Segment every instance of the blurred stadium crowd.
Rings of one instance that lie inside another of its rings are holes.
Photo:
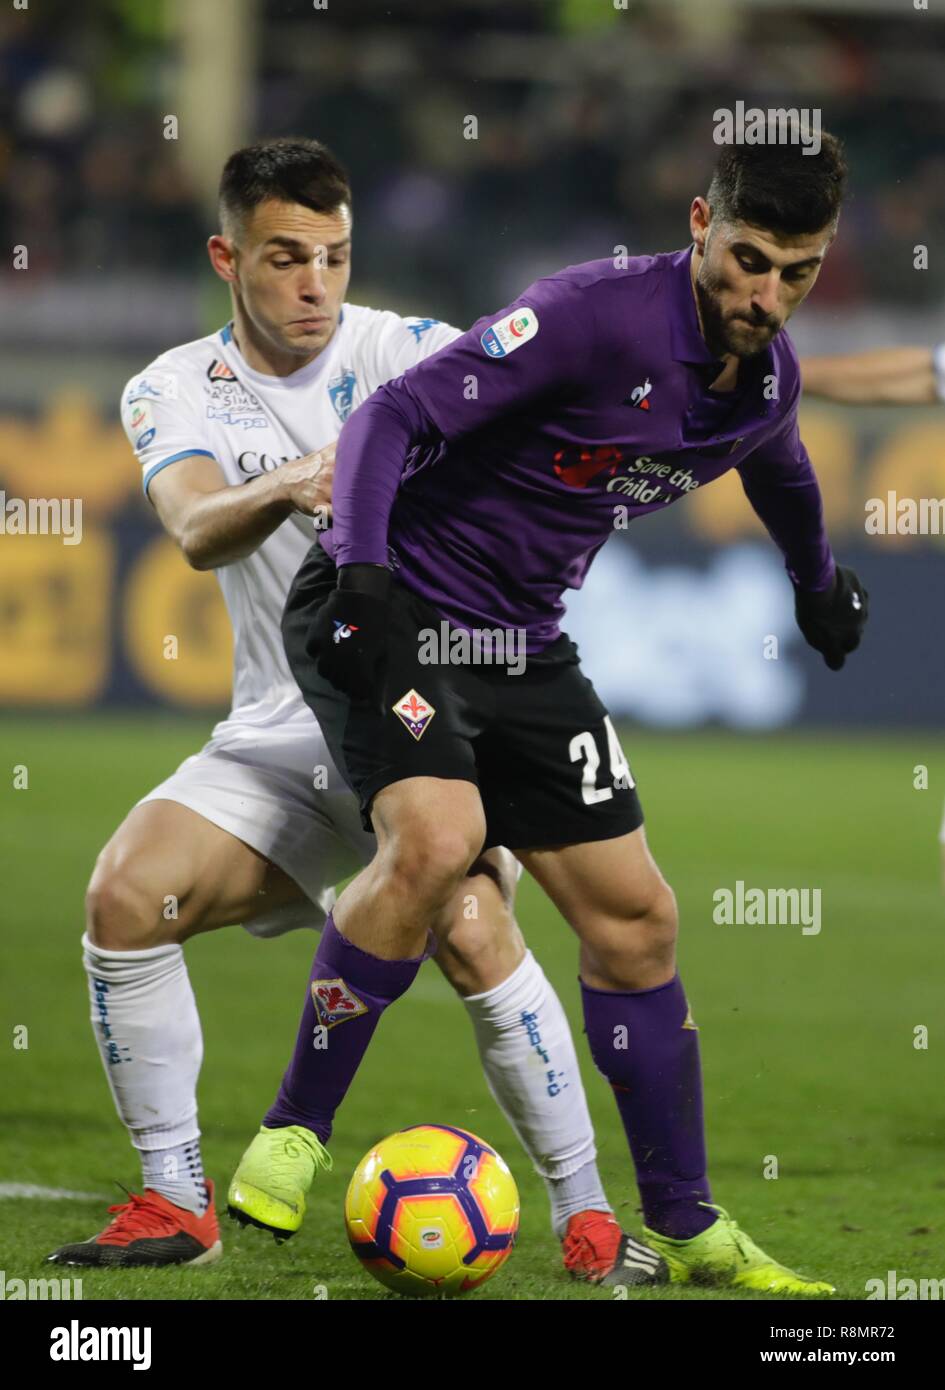
[[[945,222],[945,89],[941,81],[942,27],[907,5],[894,15],[723,0],[706,5],[631,2],[632,17],[606,0],[416,0],[393,7],[384,0],[335,0],[321,13],[307,0],[257,0],[252,6],[254,79],[243,96],[244,134],[317,134],[338,149],[354,176],[358,237],[356,284],[361,298],[468,322],[550,268],[628,246],[632,252],[685,245],[687,202],[702,187],[713,158],[712,111],[739,96],[749,104],[822,106],[825,123],[846,138],[854,187],[840,239],[817,288],[818,309],[846,309],[866,303],[927,306],[945,299],[945,258],[933,256],[926,274],[912,273],[912,248]],[[205,272],[203,241],[212,227],[211,204],[188,163],[185,137],[162,139],[161,119],[174,108],[175,0],[47,0],[20,12],[5,6],[0,19],[0,221],[5,245],[29,244],[32,292],[40,275],[58,284],[101,275],[191,285]],[[23,302],[8,329],[20,341],[44,330]],[[112,341],[139,337],[127,316],[110,328]],[[464,138],[464,118],[478,118],[478,139]]]
[[[227,292],[205,262],[220,166],[232,148],[262,134],[311,133],[335,147],[354,179],[356,243],[351,300],[468,325],[558,266],[615,253],[674,249],[688,243],[688,202],[705,188],[714,158],[713,111],[735,104],[814,107],[847,143],[853,182],[838,238],[811,301],[791,326],[800,351],[845,351],[856,345],[942,341],[945,264],[935,241],[945,221],[945,18],[897,0],[628,0],[625,12],[611,0],[81,0],[13,0],[0,6],[0,235],[8,249],[0,274],[0,494],[82,498],[85,522],[81,547],[38,534],[0,547],[0,708],[148,703],[223,708],[227,697],[230,634],[213,578],[190,570],[157,524],[116,414],[121,384],[163,349],[218,329],[230,315]],[[939,588],[941,537],[876,538],[863,568],[897,622],[877,622],[842,707],[826,673],[792,659],[744,667],[785,591],[781,568],[733,477],[605,551],[573,611],[574,630],[613,710],[659,724],[717,721],[759,728],[788,721],[939,722],[945,653],[920,632],[921,595]],[[833,538],[858,565],[865,501],[895,487],[914,496],[940,495],[945,433],[939,412],[821,411],[804,407],[803,432],[821,477]],[[646,595],[633,609],[632,639],[615,651],[610,593]],[[163,660],[164,634],[180,634],[188,660]],[[929,245],[929,269],[914,269],[915,246]]]

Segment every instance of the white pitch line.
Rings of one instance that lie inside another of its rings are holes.
[[[50,1200],[101,1201],[108,1199],[101,1194],[68,1190],[68,1189],[21,1183],[0,1183],[0,1199],[31,1199]]]

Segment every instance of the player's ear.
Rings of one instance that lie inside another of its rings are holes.
[[[220,234],[214,234],[208,239],[207,248],[210,261],[214,270],[220,278],[229,283],[233,283],[237,279],[235,246],[232,240]]]
[[[690,227],[692,239],[700,251],[704,251],[711,215],[711,210],[705,199],[697,196],[693,201],[690,211]]]

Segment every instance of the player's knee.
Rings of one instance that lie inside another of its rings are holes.
[[[495,930],[493,924],[472,920],[454,923],[447,935],[439,940],[435,958],[437,964],[453,988],[462,996],[485,992],[489,985],[481,988],[481,982],[495,954]]]
[[[503,913],[484,918],[473,916],[454,920],[447,935],[438,944],[436,962],[451,985],[463,997],[484,993],[502,983],[520,962],[525,953],[525,945],[514,919]]]
[[[452,986],[463,996],[485,993],[504,981],[521,961],[525,953],[525,944],[514,917],[514,894],[517,881],[516,862],[507,850],[490,850],[476,859],[461,884],[454,906],[448,932],[440,941],[436,957],[437,963]]]
[[[515,897],[519,874],[519,865],[513,854],[503,847],[488,850],[479,855],[468,870],[468,877],[471,882],[471,891],[475,893],[477,889],[476,879],[483,883],[488,882],[493,885],[507,911],[513,913]]]
[[[394,836],[385,851],[386,871],[392,882],[401,884],[406,890],[432,900],[438,900],[455,892],[468,870],[482,842],[484,827],[471,819],[451,824],[428,821],[424,824],[411,826],[410,832]]]
[[[664,880],[660,879],[651,895],[639,920],[642,933],[650,954],[655,958],[664,958],[668,960],[674,958],[678,931],[678,910],[674,892]]]
[[[99,861],[86,891],[86,931],[92,943],[106,950],[141,950],[177,940],[181,923],[176,913],[177,903],[172,901],[174,915],[164,916],[168,909],[167,900],[150,891],[131,873]]]

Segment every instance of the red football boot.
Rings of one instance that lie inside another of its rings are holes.
[[[605,1211],[588,1210],[573,1215],[569,1220],[562,1244],[565,1269],[574,1277],[593,1284],[639,1286],[662,1284],[669,1282],[669,1270],[664,1259],[657,1253],[624,1232],[613,1215]]]
[[[222,1250],[214,1204],[214,1183],[207,1181],[206,1186],[209,1200],[206,1211],[200,1216],[173,1204],[161,1194],[146,1188],[143,1195],[129,1194],[129,1201],[109,1208],[114,1217],[104,1230],[87,1241],[65,1245],[47,1257],[50,1262],[70,1265],[118,1267],[210,1264],[220,1258]]]

